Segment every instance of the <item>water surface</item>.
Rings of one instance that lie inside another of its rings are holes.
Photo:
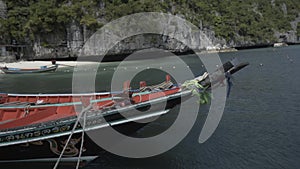
[[[105,152],[95,161],[85,168],[90,169],[102,168],[107,169],[169,168],[173,169],[190,168],[209,169],[213,168],[218,169],[250,169],[254,168],[277,169],[298,169],[300,165],[300,92],[299,88],[300,84],[300,46],[292,46],[283,48],[271,48],[247,50],[231,53],[223,53],[219,55],[224,62],[236,56],[241,61],[250,61],[250,66],[235,75],[233,88],[230,96],[227,100],[225,111],[221,121],[216,131],[210,139],[203,144],[198,143],[198,138],[207,114],[207,106],[203,106],[200,110],[196,125],[184,140],[173,149],[159,156],[143,159],[132,159],[121,157]],[[35,75],[0,75],[0,92],[24,93],[63,93],[72,91],[72,70],[60,70],[60,72]],[[97,76],[96,87],[97,91],[109,90],[110,79],[118,63],[106,63],[100,66]],[[169,116],[163,117],[142,129],[137,135],[141,135],[155,132],[160,128],[165,128],[176,116],[171,114]],[[143,79],[149,84],[162,81],[165,74],[157,70],[140,75],[136,81]],[[195,74],[201,74],[204,70],[196,57],[183,57]],[[124,71],[129,71],[147,66],[147,61],[132,61]],[[164,68],[170,70],[177,64],[167,59],[163,62],[156,63]],[[86,76],[83,70],[82,76]]]

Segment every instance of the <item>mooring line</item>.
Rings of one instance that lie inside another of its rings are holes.
[[[56,162],[55,167],[54,165],[53,169],[57,169],[58,166],[67,147],[67,146],[69,143],[72,137],[72,135],[73,135],[78,124],[80,119],[85,112],[92,108],[92,104],[90,104],[90,105],[83,109],[78,116],[76,121],[71,132],[67,141],[59,157]]]

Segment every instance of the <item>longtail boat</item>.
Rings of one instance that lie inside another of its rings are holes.
[[[25,68],[27,69],[22,68],[18,68],[6,67],[7,66],[3,67],[0,67],[0,71],[1,70],[6,74],[28,74],[37,73],[50,72],[55,71],[58,67],[57,63],[56,65],[46,66],[42,66],[39,68]]]
[[[161,84],[152,86],[147,86],[141,81],[139,90],[130,90],[128,82],[125,82],[123,93],[104,93],[75,95],[69,94],[65,94],[66,100],[58,100],[62,96],[54,95],[21,95],[13,94],[4,96],[0,109],[0,149],[2,153],[0,155],[0,162],[23,162],[27,161],[40,162],[47,162],[56,161],[59,156],[63,157],[60,161],[77,161],[77,157],[81,151],[80,143],[82,139],[81,132],[104,130],[108,127],[112,127],[122,133],[129,134],[135,132],[146,125],[148,123],[136,123],[135,120],[143,120],[168,114],[170,110],[183,101],[189,99],[193,94],[193,90],[183,85],[175,85],[170,80],[170,76],[167,75],[166,81]],[[206,89],[210,89],[226,80],[224,75],[229,76],[242,69],[248,65],[248,63],[242,63],[237,65],[232,62],[228,62],[223,65],[223,70],[219,68],[216,72],[209,75],[207,73],[192,80],[195,81]],[[91,160],[97,157],[102,149],[95,144],[86,134],[84,137],[84,150],[82,153],[82,160]],[[84,127],[77,121],[82,119],[82,113],[84,113],[85,121]],[[75,134],[71,141],[67,142],[69,134]],[[21,99],[22,104],[16,104],[16,98]],[[166,103],[163,110],[161,110],[161,102]],[[43,105],[37,102],[43,97]],[[143,111],[148,109],[151,104],[151,112]],[[68,146],[68,151],[63,151],[64,146]],[[80,111],[76,109],[76,106],[81,107]],[[28,105],[23,103],[28,101]],[[141,111],[135,112],[136,109]],[[126,114],[126,118],[122,115]],[[75,97],[75,100],[70,98]]]

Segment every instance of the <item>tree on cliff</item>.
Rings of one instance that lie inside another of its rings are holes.
[[[300,37],[300,23],[298,23],[297,26],[297,35],[299,39]]]
[[[237,41],[241,40],[256,43],[268,43],[275,42],[274,32],[284,33],[292,29],[290,22],[294,20],[298,16],[300,9],[300,0],[204,0],[163,0],[159,1],[145,0],[140,1],[134,0],[3,0],[7,5],[7,18],[1,20],[0,34],[8,41],[15,39],[21,43],[27,43],[34,39],[38,35],[57,31],[64,32],[71,22],[75,22],[82,26],[87,27],[88,30],[94,31],[105,23],[122,16],[139,12],[148,12],[152,11],[161,12],[168,12],[174,14],[180,14],[195,25],[201,23],[202,27],[214,30],[217,36],[225,39],[228,41]]]

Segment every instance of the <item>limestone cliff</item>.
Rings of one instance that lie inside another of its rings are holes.
[[[185,39],[181,42],[167,36],[147,34],[134,36],[123,39],[109,50],[109,55],[122,54],[127,54],[138,50],[150,48],[157,48],[169,50],[175,52],[185,52],[189,50],[184,43],[188,41],[192,49],[199,50],[214,50],[231,48],[267,45],[271,45],[275,42],[296,43],[300,43],[299,31],[297,32],[300,23],[300,16],[291,22],[289,30],[270,28],[266,28],[271,35],[267,37],[274,36],[275,40],[266,39],[264,35],[260,29],[253,31],[249,29],[249,24],[259,24],[270,19],[265,16],[264,9],[255,2],[246,7],[250,12],[249,16],[253,17],[251,21],[247,20],[237,28],[237,24],[240,23],[239,18],[239,14],[235,14],[235,5],[229,5],[230,8],[218,11],[212,11],[208,8],[211,13],[206,17],[214,20],[211,25],[204,24],[205,21],[193,16],[197,13],[198,8],[206,7],[207,4],[201,3],[195,4],[199,7],[191,7],[187,6],[181,9],[174,1],[170,7],[166,7],[168,12],[174,14],[191,21],[200,29],[192,33],[189,32],[188,28],[182,25],[181,29],[170,29],[168,22],[162,24],[162,28]],[[60,13],[52,19],[50,15],[44,18],[60,26],[60,29],[53,29],[45,33],[40,29],[39,25],[34,25],[33,21],[26,23],[26,15],[22,32],[16,32],[24,36],[21,42],[14,43],[15,41],[13,37],[9,37],[11,33],[8,33],[5,39],[0,33],[0,44],[16,45],[17,47],[11,53],[20,55],[25,59],[62,58],[75,57],[81,54],[81,49],[95,31],[87,28],[87,24],[95,21],[104,25],[110,21],[109,19],[106,19],[107,12],[102,12],[109,9],[108,5],[101,1],[97,7],[98,11],[91,16],[97,18],[94,20],[89,18],[84,21],[80,20],[71,19],[67,22],[62,21],[56,22],[55,19],[59,19]],[[271,4],[269,11],[274,8],[283,18],[288,15],[290,10],[297,10],[297,8],[291,8],[291,5],[274,0],[270,2],[261,2]],[[0,0],[0,19],[5,19],[8,12],[4,2]],[[227,15],[230,16],[228,20],[232,26],[227,29],[230,29],[229,34],[221,34],[224,30],[226,31],[226,22],[223,22]],[[36,28],[33,37],[27,37],[31,30],[30,25]],[[203,34],[205,34],[211,44],[203,44]],[[88,47],[93,54],[92,48],[97,48],[94,50],[106,50],[104,49],[98,49],[96,44]],[[107,43],[100,39],[95,39],[94,44]],[[66,4],[58,6],[66,10],[71,4]],[[117,35],[109,35],[105,38],[119,38],[121,37]],[[5,48],[1,49],[1,56],[6,54]],[[18,45],[26,46],[26,53],[22,53],[25,49],[19,47]],[[130,9],[120,9],[119,12],[123,14],[123,10],[132,10]],[[131,4],[118,4],[121,6],[130,6]],[[214,5],[208,4],[217,9],[218,3]],[[23,12],[28,15],[27,7]],[[127,27],[129,23],[124,23],[123,27]],[[115,7],[109,6],[114,9],[119,9],[119,7]],[[33,20],[41,17],[34,16]],[[39,6],[32,9],[36,10],[39,9]],[[261,36],[254,36],[261,32]],[[164,1],[159,2],[165,6]],[[82,13],[87,13],[85,8]],[[86,1],[87,5],[91,1]],[[154,7],[159,5],[154,3]],[[59,23],[64,23],[63,27]],[[147,2],[151,5],[152,1]],[[50,3],[46,5],[54,5]],[[238,12],[246,12],[242,10]],[[8,27],[7,31],[12,27]],[[16,29],[14,33],[20,29]],[[88,51],[85,55],[89,55]],[[234,27],[238,30],[233,30]],[[256,37],[251,39],[251,36]],[[231,17],[235,17],[233,20]]]
[[[6,4],[1,0],[0,1],[0,18],[6,18],[6,14],[7,10]]]

